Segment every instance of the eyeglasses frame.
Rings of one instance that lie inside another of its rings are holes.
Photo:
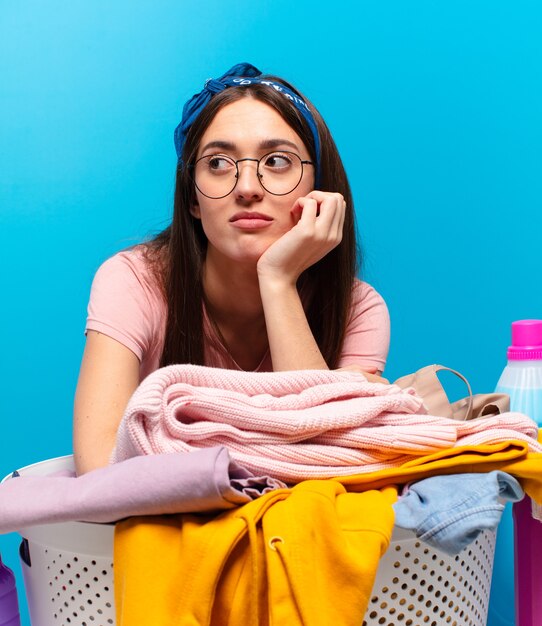
[[[195,187],[206,197],[212,199],[221,199],[226,197],[233,192],[238,182],[240,174],[238,164],[245,161],[252,161],[258,163],[256,171],[259,183],[264,190],[272,195],[279,196],[284,196],[293,192],[299,185],[303,179],[304,171],[304,165],[315,165],[313,161],[301,159],[296,153],[289,151],[280,151],[274,150],[264,155],[259,159],[247,157],[241,159],[235,160],[227,155],[204,155],[199,158],[190,166],[194,173],[193,177]],[[260,174],[259,169],[260,162],[267,156],[278,153],[293,155],[300,160],[302,168],[299,180],[295,186],[289,192],[277,194],[267,189],[262,182],[263,174]],[[222,196],[210,196],[204,193],[198,186],[196,182],[195,170],[197,163],[205,158],[209,158],[215,156],[221,156],[227,158],[236,165],[235,183],[230,191]]]

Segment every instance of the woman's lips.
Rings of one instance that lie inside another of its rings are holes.
[[[273,218],[264,214],[256,212],[238,212],[231,217],[229,221],[234,227],[246,230],[252,230],[264,228],[272,224]]]

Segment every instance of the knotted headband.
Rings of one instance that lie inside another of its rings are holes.
[[[174,131],[174,140],[177,157],[181,160],[186,137],[191,126],[214,95],[231,86],[258,84],[266,85],[276,90],[290,100],[306,121],[313,135],[316,156],[315,175],[315,187],[319,188],[320,174],[320,140],[315,120],[305,101],[284,85],[277,82],[259,78],[262,74],[256,67],[247,63],[241,63],[234,66],[219,78],[207,80],[202,91],[196,94],[184,104],[181,121]]]

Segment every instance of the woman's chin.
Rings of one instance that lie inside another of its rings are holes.
[[[231,261],[244,265],[252,264],[256,265],[260,258],[275,241],[268,241],[266,242],[251,242],[247,245],[240,246],[233,250],[226,252],[225,256],[229,257]]]
[[[262,246],[232,250],[214,251],[214,253],[208,250],[206,259],[207,263],[211,262],[213,265],[217,264],[223,268],[226,267],[234,268],[235,266],[244,267],[253,267],[255,268],[260,258],[269,247],[270,244],[266,246]]]

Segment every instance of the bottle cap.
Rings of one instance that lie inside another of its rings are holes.
[[[523,320],[512,322],[512,344],[508,349],[507,356],[509,360],[542,360],[542,320],[534,320]]]

